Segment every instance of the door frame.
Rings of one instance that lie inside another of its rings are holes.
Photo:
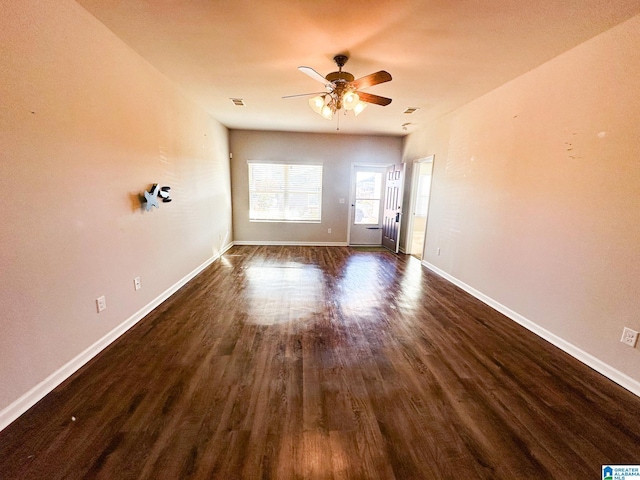
[[[353,162],[352,161],[350,169],[349,192],[349,196],[348,198],[349,204],[347,220],[347,245],[356,245],[351,243],[351,229],[353,214],[354,204],[355,200],[354,195],[354,184],[356,176],[355,173],[356,168],[360,167],[365,168],[369,167],[380,168],[388,168],[392,163],[383,164],[381,163]],[[383,202],[381,202],[382,207]]]
[[[433,183],[433,171],[435,164],[435,153],[429,156],[416,159],[412,162],[412,173],[411,190],[409,206],[409,211],[410,218],[407,225],[407,249],[406,254],[410,254],[411,250],[411,243],[413,235],[414,225],[415,209],[417,201],[419,173],[419,164],[424,163],[432,163],[431,183]],[[429,211],[431,207],[431,201],[432,193],[430,188],[425,228],[425,233],[421,253],[421,261],[424,260],[427,234],[429,219]]]

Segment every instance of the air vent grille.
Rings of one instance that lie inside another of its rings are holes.
[[[239,98],[230,98],[231,102],[232,101],[235,106],[246,106],[243,99]]]
[[[407,114],[412,114],[418,110],[420,109],[417,107],[409,107],[402,113]]]

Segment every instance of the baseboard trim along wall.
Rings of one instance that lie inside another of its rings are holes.
[[[560,337],[498,302],[453,276],[426,261],[422,261],[422,265],[465,291],[509,318],[547,341],[631,392],[640,398],[640,382],[623,373]]]
[[[178,290],[224,254],[234,243],[230,243],[217,255],[211,257],[130,317],[59,369],[8,406],[0,412],[0,431],[5,428],[88,362],[167,299]]]
[[[234,241],[234,245],[245,246],[347,246],[350,245],[346,242],[314,242],[282,241]]]

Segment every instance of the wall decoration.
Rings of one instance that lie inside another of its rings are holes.
[[[150,211],[153,206],[159,209],[158,196],[162,199],[163,203],[167,203],[173,201],[169,196],[170,186],[164,186],[158,189],[158,184],[154,184],[149,192],[145,191],[144,194],[146,205],[146,210]]]
[[[169,197],[169,193],[170,187],[168,186],[164,186],[160,188],[159,194],[162,199],[163,203],[167,203],[172,201],[173,200]]]

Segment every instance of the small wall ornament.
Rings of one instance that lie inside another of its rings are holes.
[[[170,186],[164,186],[158,189],[158,184],[153,184],[153,185],[149,192],[145,191],[144,194],[146,205],[146,210],[150,211],[153,206],[159,208],[158,196],[161,198],[163,203],[167,203],[173,201],[169,196]]]

